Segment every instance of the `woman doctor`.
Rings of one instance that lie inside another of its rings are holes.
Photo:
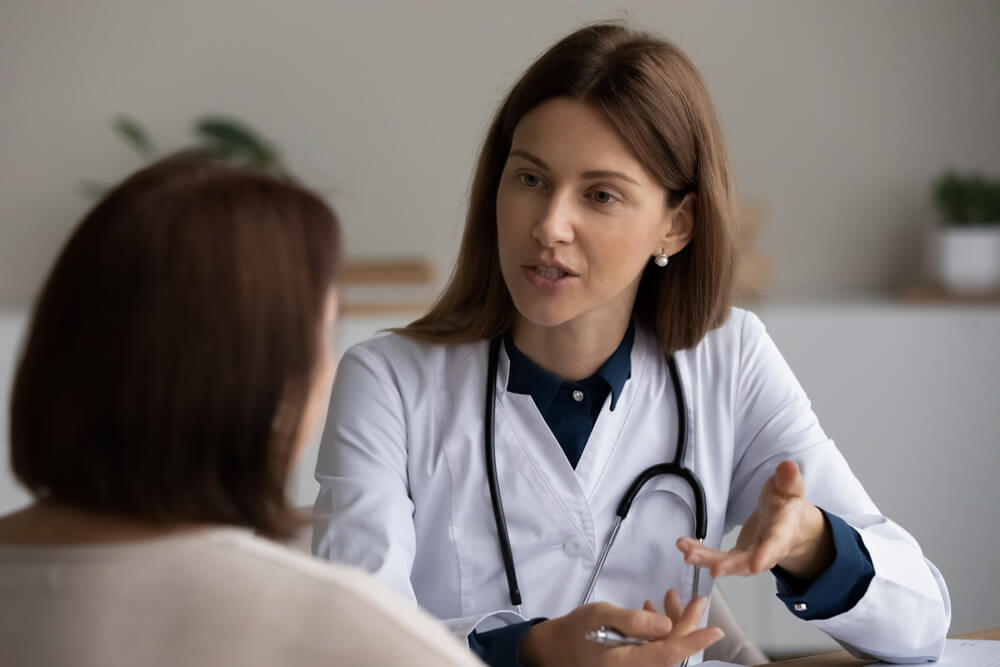
[[[442,619],[490,664],[673,664],[699,652],[722,635],[717,628],[704,628],[705,599],[715,577],[775,572],[779,595],[791,610],[860,655],[905,663],[938,658],[951,615],[945,582],[910,535],[880,513],[814,416],[810,402],[756,316],[728,305],[734,265],[732,184],[719,128],[705,85],[686,56],[667,41],[611,23],[581,28],[545,52],[514,86],[492,122],[478,162],[464,237],[453,278],[429,314],[400,331],[354,346],[340,363],[319,458],[314,550],[319,556],[364,567]],[[594,583],[588,604],[580,605],[609,537],[622,496],[642,470],[672,460],[683,446],[683,464],[704,488],[705,543],[693,539],[700,502],[691,484],[677,475],[656,475],[639,490]],[[614,648],[584,637],[602,626],[651,642]],[[742,524],[736,548],[718,551],[724,533]],[[497,368],[490,374],[490,350],[496,340]],[[695,566],[703,568],[694,600]],[[492,436],[494,451],[488,456],[483,443]],[[488,472],[495,457],[495,489]],[[504,533],[510,538],[505,568]]]

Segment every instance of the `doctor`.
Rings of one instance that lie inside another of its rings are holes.
[[[879,512],[815,417],[805,394],[756,316],[729,305],[734,263],[732,185],[718,123],[704,84],[687,57],[669,42],[613,24],[599,24],[576,31],[543,54],[516,83],[491,124],[475,174],[467,223],[454,276],[432,311],[403,330],[352,347],[340,362],[319,458],[314,551],[319,556],[364,567],[445,621],[490,664],[672,664],[694,656],[722,635],[717,628],[703,628],[706,596],[715,577],[775,572],[779,596],[791,611],[859,654],[904,663],[939,657],[951,612],[945,582],[910,535]],[[624,493],[643,470],[676,459],[703,491],[678,474],[653,476],[637,493],[610,549],[604,553]],[[602,625],[651,642],[640,646],[610,647],[584,638]],[[736,548],[718,551],[724,533],[742,524]],[[704,525],[704,544],[694,539],[699,514]]]

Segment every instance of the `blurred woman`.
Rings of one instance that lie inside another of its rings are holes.
[[[10,419],[13,474],[35,495],[35,504],[0,521],[0,663],[16,665],[345,665],[349,664],[470,665],[477,661],[430,618],[359,571],[329,565],[292,552],[271,541],[291,537],[301,523],[286,497],[286,480],[326,401],[333,372],[330,344],[337,303],[334,284],[339,254],[339,227],[331,210],[308,190],[258,174],[226,167],[204,156],[186,154],[164,160],[128,178],[88,214],[65,246],[37,302],[14,382]]]

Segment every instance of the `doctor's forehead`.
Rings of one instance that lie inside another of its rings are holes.
[[[605,115],[591,105],[575,100],[556,98],[543,103],[522,117],[515,128],[508,163],[518,160],[532,163],[539,168],[566,177],[575,177],[587,172],[614,171],[623,173],[639,185],[654,184],[652,177],[645,169]]]

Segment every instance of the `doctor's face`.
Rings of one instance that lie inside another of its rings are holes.
[[[671,231],[675,216],[668,206],[667,193],[642,166],[602,113],[580,101],[559,98],[547,101],[524,116],[515,128],[510,153],[501,176],[497,197],[498,246],[501,271],[521,319],[542,327],[576,324],[604,323],[608,317],[623,321],[630,317],[642,272],[651,257],[663,251],[672,254],[684,246]]]

